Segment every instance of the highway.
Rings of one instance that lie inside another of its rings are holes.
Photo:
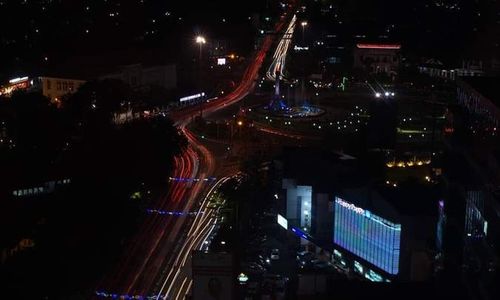
[[[292,43],[292,38],[295,30],[297,17],[294,15],[280,41],[275,51],[273,56],[273,60],[268,69],[266,73],[266,76],[269,81],[275,81],[277,72],[283,76],[285,75],[286,60],[287,54]]]
[[[95,294],[96,299],[110,298],[119,299],[182,299],[190,292],[191,282],[191,274],[190,257],[191,251],[203,247],[204,243],[213,231],[217,221],[217,212],[208,208],[209,198],[218,187],[229,178],[223,177],[212,186],[209,181],[171,181],[167,192],[156,201],[151,209],[158,211],[181,211],[185,213],[197,212],[186,216],[154,214],[147,218],[135,237],[125,247],[124,256],[119,258],[116,269],[105,277],[99,284]],[[223,97],[192,107],[173,112],[170,117],[178,128],[188,139],[189,145],[182,155],[175,158],[172,178],[209,178],[216,174],[217,165],[215,156],[186,128],[192,118],[201,111],[206,115],[238,102],[252,91],[266,56],[273,44],[274,39],[272,35],[268,35],[263,38],[261,46],[246,69],[238,86],[230,93]],[[275,32],[280,32],[286,23],[281,19],[275,26]]]

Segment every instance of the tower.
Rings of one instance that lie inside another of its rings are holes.
[[[275,77],[275,98],[279,98],[280,96],[280,79],[281,75],[279,69],[280,68],[276,68]]]
[[[276,69],[275,76],[275,93],[271,100],[269,107],[268,105],[269,110],[276,111],[284,110],[286,109],[286,105],[285,104],[282,100],[280,94],[280,85],[281,79],[280,66],[278,65]]]

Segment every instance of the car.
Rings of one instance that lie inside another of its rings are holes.
[[[279,249],[275,248],[276,249],[272,249],[270,258],[272,259],[270,260],[278,260],[280,258],[279,253]]]

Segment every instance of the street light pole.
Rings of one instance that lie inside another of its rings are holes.
[[[196,36],[195,41],[199,46],[199,57],[198,68],[199,66],[198,73],[198,85],[201,90],[202,86],[201,81],[202,73],[202,48],[205,43],[206,45],[206,40],[203,36],[199,35],[200,36]],[[200,112],[200,118],[202,115],[202,109]]]
[[[301,46],[304,46],[305,40],[305,28],[308,24],[308,22],[307,21],[303,21],[301,22],[302,30],[302,43],[303,45]]]
[[[202,46],[206,43],[206,39],[202,36],[197,36],[196,39],[196,43],[200,44],[199,45],[199,62],[201,66],[202,52]]]

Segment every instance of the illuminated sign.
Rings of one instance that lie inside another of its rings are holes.
[[[201,98],[205,96],[205,93],[203,92],[201,93],[200,93],[193,95],[184,97],[179,99],[180,102],[184,102],[193,100]]]
[[[371,263],[381,269],[391,274],[398,274],[399,269],[401,229],[401,224],[395,224],[376,215],[367,210],[362,209],[337,197],[335,198],[333,239],[334,243],[355,255]]]
[[[13,84],[28,80],[28,77],[23,77],[21,78],[16,78],[9,80],[9,83]]]
[[[0,96],[10,96],[14,91],[28,89],[30,86],[30,82],[28,81],[28,77],[24,77],[22,78],[18,78],[10,80],[10,84],[5,86],[0,87]]]
[[[217,63],[219,66],[226,65],[227,61],[226,58],[218,58],[217,61]]]
[[[308,240],[312,239],[311,238],[311,236],[307,233],[296,227],[292,227],[291,230],[294,234],[301,238]]]
[[[341,199],[337,197],[336,198],[336,203],[337,203],[342,206],[346,208],[350,209],[359,214],[365,214],[365,210],[364,210],[361,208],[355,206],[354,204],[346,202]]]
[[[279,213],[277,216],[277,223],[282,227],[285,229],[288,229],[288,223],[287,219],[282,216]]]
[[[362,49],[377,49],[394,50],[398,50],[402,47],[401,46],[400,44],[357,44],[357,48]]]
[[[308,51],[309,49],[309,47],[303,47],[295,45],[294,48],[295,51]]]

